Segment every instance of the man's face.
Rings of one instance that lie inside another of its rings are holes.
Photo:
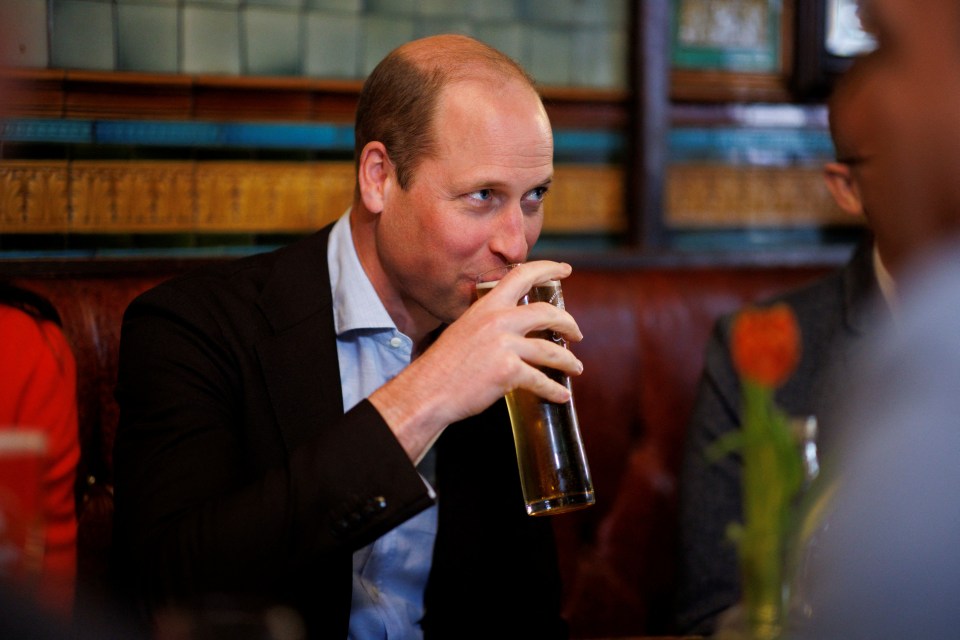
[[[436,154],[422,159],[406,192],[397,185],[394,173],[384,189],[384,203],[377,229],[377,255],[392,287],[410,313],[418,314],[424,311],[441,322],[451,322],[460,316],[472,302],[475,275],[507,263],[523,261],[539,235],[543,219],[543,200],[553,175],[553,143],[549,120],[539,100],[531,89],[514,80],[502,86],[465,80],[447,87],[440,96],[435,122]]]
[[[831,101],[831,116],[838,163],[846,164],[851,186],[859,204],[859,209],[873,232],[885,264],[890,268],[899,262],[903,249],[902,244],[911,226],[910,211],[903,209],[904,203],[901,194],[903,187],[902,179],[908,169],[892,144],[894,139],[889,129],[894,123],[902,127],[906,125],[901,115],[893,112],[884,95],[890,86],[891,79],[887,63],[883,58],[883,53],[877,52],[856,61]]]
[[[911,0],[874,0],[872,17],[880,32],[879,52],[857,63],[858,81],[865,86],[856,115],[870,132],[863,137],[861,157],[854,174],[861,187],[865,212],[876,234],[882,258],[895,272],[949,236],[960,234],[960,13],[955,0],[925,0],[922,7]]]

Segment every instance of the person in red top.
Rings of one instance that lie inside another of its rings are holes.
[[[73,353],[60,327],[59,315],[47,301],[31,292],[0,283],[0,429],[40,429],[46,434],[46,450],[41,489],[45,532],[43,562],[36,595],[41,606],[66,618],[72,613],[75,590],[77,525],[74,487],[79,454],[79,439],[76,388],[76,365]]]

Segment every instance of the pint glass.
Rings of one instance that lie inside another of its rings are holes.
[[[505,395],[513,431],[522,489],[528,515],[544,515],[561,513],[589,506],[595,503],[594,491],[572,396],[566,403],[549,402],[524,389],[516,389]],[[549,281],[535,285],[517,304],[545,302],[564,308],[560,281]],[[483,297],[514,265],[509,265],[480,275],[477,279],[477,298]],[[570,378],[560,371],[542,366],[540,370],[554,380],[570,389]],[[527,336],[551,340],[566,347],[565,341],[552,331],[537,331]]]

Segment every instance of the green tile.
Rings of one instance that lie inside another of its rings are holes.
[[[415,24],[413,20],[395,17],[377,16],[369,16],[364,20],[363,27],[364,35],[363,39],[362,68],[363,75],[367,74],[391,51],[398,46],[413,39],[415,35]]]
[[[239,75],[241,69],[240,58],[239,18],[237,11],[232,8],[222,8],[204,5],[190,5],[183,8],[183,50],[182,71],[188,73],[202,73]]]
[[[308,76],[343,78],[353,79],[361,76],[360,62],[363,20],[358,16],[329,12],[314,11],[309,13],[307,19],[307,34],[305,46],[305,71]]]
[[[255,75],[293,76],[301,74],[301,27],[299,10],[281,9],[249,6],[242,10],[241,18],[243,22],[245,49],[245,60],[244,73]]]
[[[117,4],[118,33],[118,56],[117,65],[119,70],[174,73],[178,71],[178,8],[172,5]]]
[[[113,7],[110,3],[81,0],[52,0],[52,15],[51,62],[52,66],[62,68],[75,68],[97,70],[115,70],[115,46],[113,16]]]
[[[358,14],[363,12],[364,8],[364,0],[305,0],[307,9],[317,9],[335,11]]]

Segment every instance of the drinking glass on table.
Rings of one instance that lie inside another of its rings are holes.
[[[529,515],[544,515],[560,513],[586,507],[596,503],[588,462],[585,455],[573,398],[564,403],[550,402],[525,389],[516,389],[505,395],[512,426],[526,510]],[[542,302],[565,308],[560,281],[552,280],[536,285],[517,302],[521,305]],[[491,290],[515,265],[509,265],[483,273],[477,277],[477,295],[478,299]],[[540,370],[554,380],[570,389],[570,377],[555,369],[541,366]],[[552,341],[567,347],[562,337],[551,331],[536,331],[527,335]]]

